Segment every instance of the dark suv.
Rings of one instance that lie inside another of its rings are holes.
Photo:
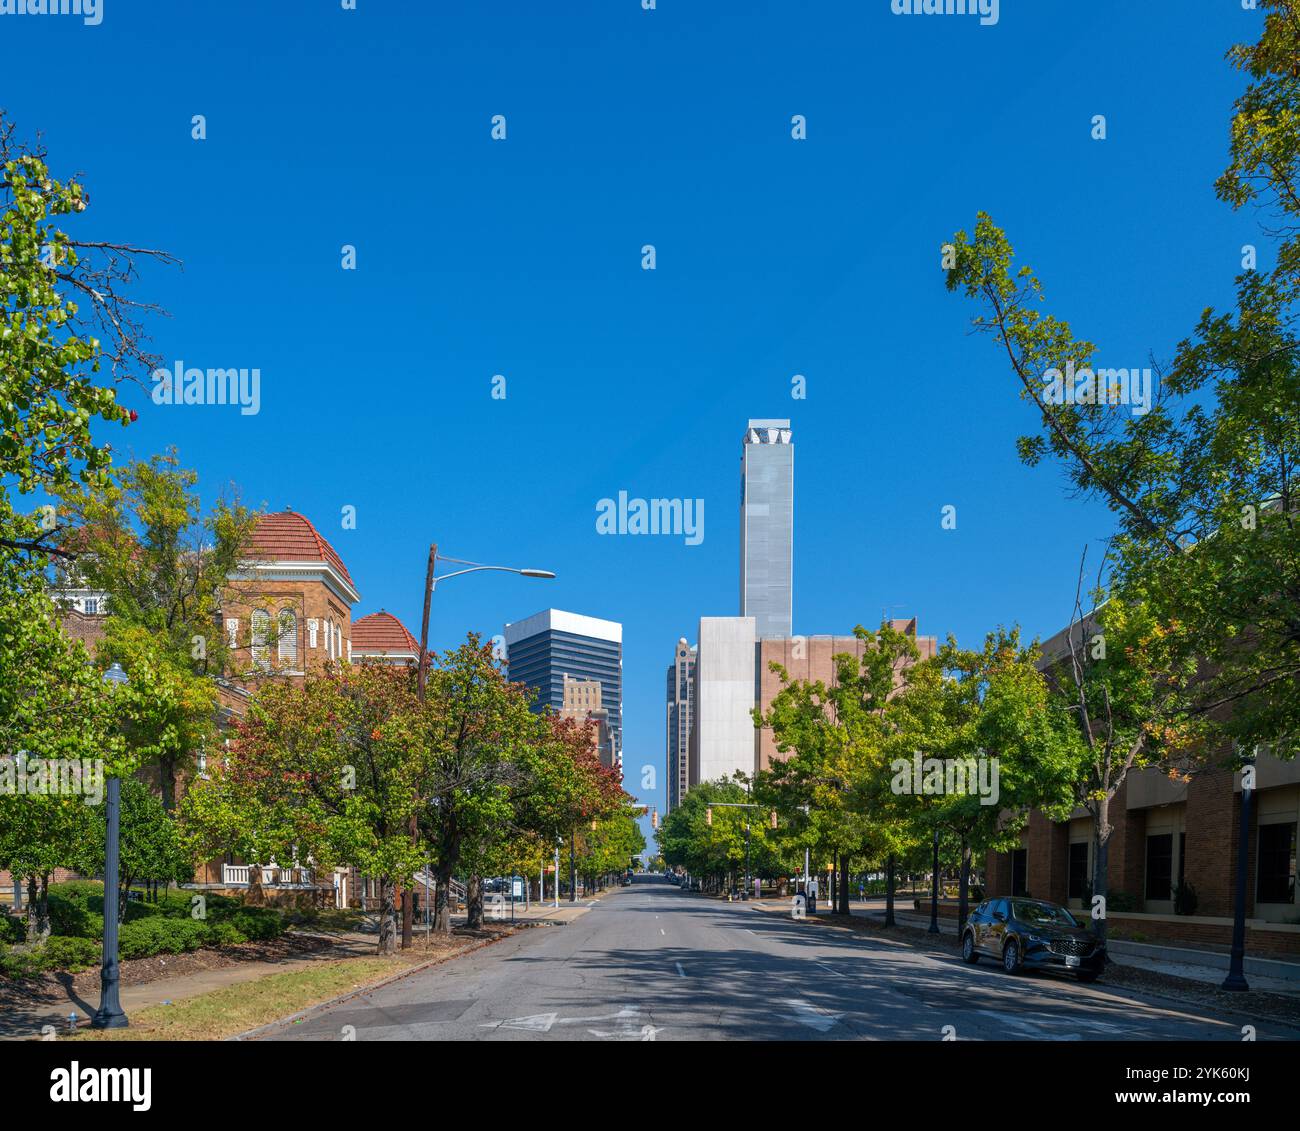
[[[969,916],[962,938],[962,955],[965,962],[974,965],[982,954],[1000,959],[1006,972],[1015,973],[1028,968],[1054,968],[1073,973],[1083,982],[1093,982],[1102,972],[1106,960],[1105,943],[1082,924],[1066,909],[1053,903],[1021,897],[987,899]]]

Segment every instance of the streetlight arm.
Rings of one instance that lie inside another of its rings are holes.
[[[525,575],[545,577],[553,577],[554,575],[544,571],[527,570],[510,567],[480,565],[452,572],[433,579],[434,588],[439,581],[478,571],[499,571]]]

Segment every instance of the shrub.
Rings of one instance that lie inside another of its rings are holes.
[[[208,923],[208,939],[207,944],[213,946],[222,946],[237,945],[248,941],[247,936],[233,923],[229,921],[218,921]]]
[[[102,944],[95,940],[76,937],[50,936],[39,950],[41,955],[43,968],[47,970],[66,970],[74,972],[99,964],[102,959]]]
[[[1106,906],[1108,911],[1121,912],[1135,912],[1138,907],[1138,900],[1129,893],[1117,889],[1108,891],[1106,895]]]
[[[284,917],[276,910],[269,908],[242,908],[223,920],[235,926],[244,936],[246,940],[262,940],[278,938],[283,932],[285,925]]]
[[[53,935],[93,939],[102,938],[103,926],[103,884],[91,881],[71,881],[52,885],[48,889],[48,900],[51,928]]]
[[[0,948],[6,944],[21,943],[25,937],[25,929],[22,919],[6,912],[0,912]]]
[[[16,947],[0,955],[0,977],[15,979],[36,976],[47,971],[65,970],[75,972],[98,964],[102,954],[102,946],[94,940],[72,937],[52,936],[42,944],[31,948]]]
[[[146,957],[161,953],[177,954],[197,949],[206,943],[208,936],[207,923],[191,919],[173,919],[156,916],[122,924],[120,931],[119,944],[121,958],[126,959]]]

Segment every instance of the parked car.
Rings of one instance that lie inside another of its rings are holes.
[[[982,954],[998,959],[1008,974],[1028,969],[1049,968],[1074,973],[1081,982],[1092,982],[1102,974],[1106,959],[1105,942],[1080,922],[1065,908],[1046,901],[1017,897],[985,899],[969,916],[962,938],[962,957],[967,964],[976,964]]]

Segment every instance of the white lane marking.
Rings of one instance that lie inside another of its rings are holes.
[[[547,1013],[513,1018],[480,1024],[481,1028],[493,1028],[512,1029],[541,1032],[548,1032],[557,1019],[557,1013]]]
[[[834,1026],[844,1014],[831,1014],[801,999],[786,999],[783,1004],[795,1010],[795,1014],[791,1016],[787,1015],[788,1019],[796,1021],[820,1032],[825,1032]]]
[[[624,1005],[618,1013],[588,1017],[578,1017],[559,1019],[559,1024],[570,1024],[575,1023],[586,1024],[594,1021],[625,1020],[640,1016],[641,1012],[640,1006]]]
[[[621,1040],[654,1041],[658,1032],[664,1030],[648,1024],[642,1026],[637,1030],[628,1030],[606,1031],[594,1029],[588,1029],[589,1033],[600,1038]]]
[[[679,976],[683,977],[687,976],[685,971],[681,962],[676,962],[675,965]]]
[[[660,929],[661,935],[665,935],[666,933],[664,929],[662,928]]]

